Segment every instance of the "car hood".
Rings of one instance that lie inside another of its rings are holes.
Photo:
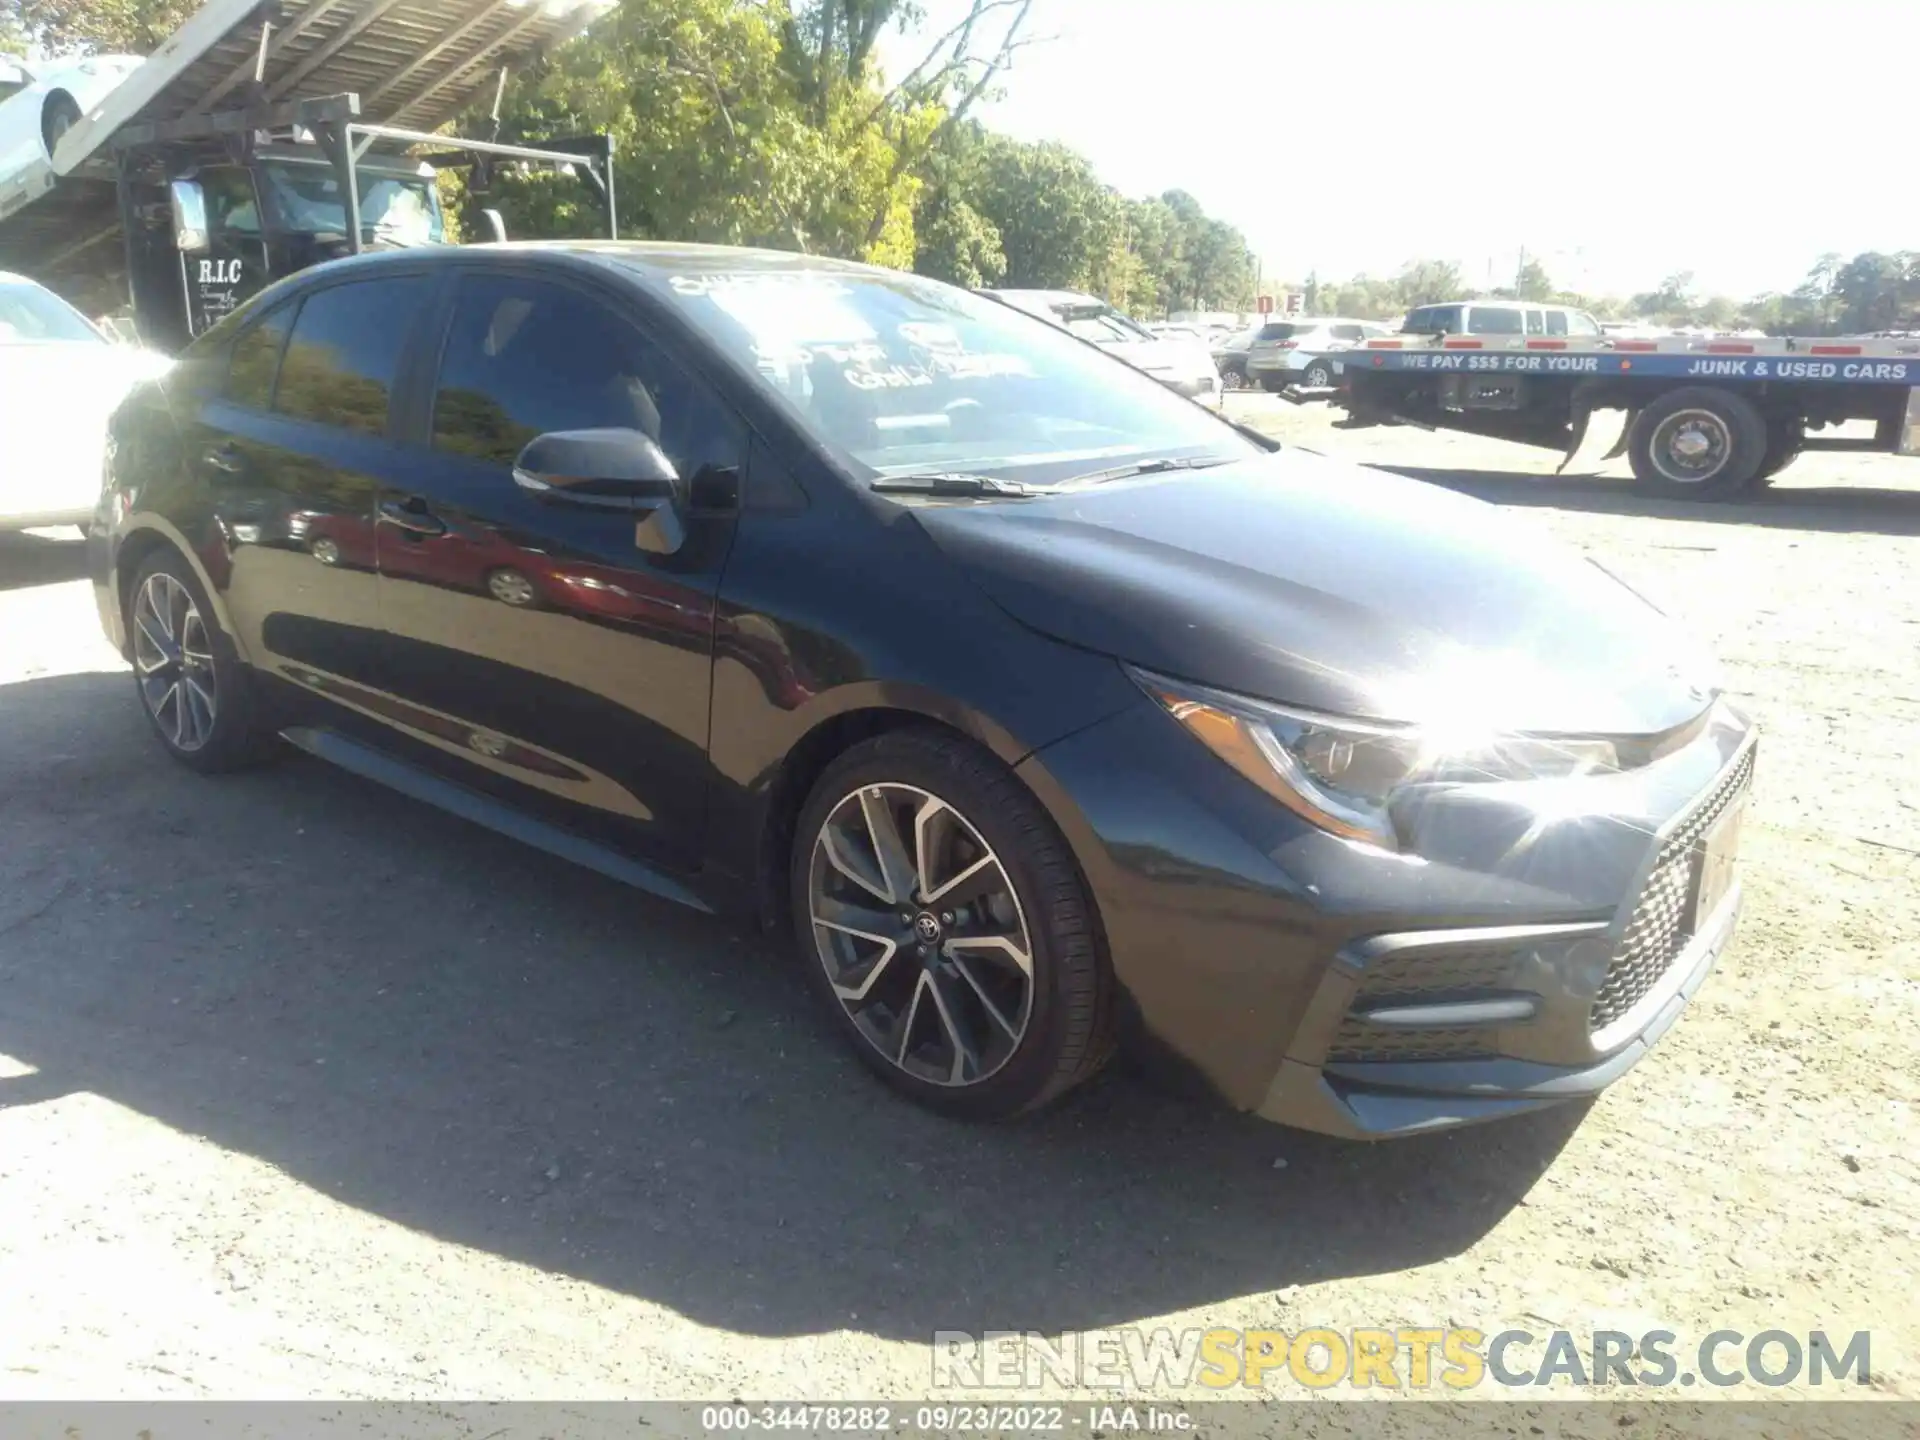
[[[1625,585],[1527,520],[1451,491],[1291,448],[1267,457],[1206,470],[1142,477],[1024,501],[919,505],[915,513],[937,544],[1018,621],[1062,641],[1215,687],[1333,714],[1564,734],[1642,735],[1662,732],[1696,717],[1712,699],[1710,659],[1678,627]]]
[[[1188,378],[1212,373],[1214,368],[1211,354],[1196,342],[1164,340],[1116,341],[1101,344],[1100,348],[1150,374]]]

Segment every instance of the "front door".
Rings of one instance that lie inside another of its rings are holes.
[[[389,673],[401,698],[434,717],[419,757],[445,774],[593,838],[676,869],[696,864],[704,819],[715,594],[734,529],[744,435],[725,402],[654,340],[617,299],[526,268],[464,271],[453,287],[428,411],[417,420],[422,449],[403,482],[382,490],[377,538],[382,618],[389,636]],[[652,434],[692,487],[694,502],[679,551],[662,555],[639,548],[634,517],[556,506],[515,483],[512,463],[527,441],[544,432],[604,427],[634,428]]]

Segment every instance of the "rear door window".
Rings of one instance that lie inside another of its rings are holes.
[[[397,276],[332,285],[306,296],[282,359],[273,402],[273,410],[291,417],[368,434],[386,433],[390,400],[411,319],[429,293],[425,277]]]
[[[280,305],[243,331],[234,343],[224,390],[224,397],[235,404],[264,411],[270,408],[275,378],[297,305],[293,302]]]
[[[1551,336],[1565,336],[1568,332],[1568,317],[1565,312],[1557,311],[1548,311],[1545,315],[1545,333]]]
[[[1403,326],[1403,333],[1460,333],[1462,326],[1462,308],[1456,305],[1420,307],[1411,312]]]
[[[1530,335],[1538,335],[1546,333],[1545,326],[1545,318],[1542,311],[1538,309],[1529,309],[1526,313],[1526,332]]]

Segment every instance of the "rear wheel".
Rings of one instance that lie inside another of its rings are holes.
[[[1756,476],[1756,484],[1763,484],[1793,463],[1800,453],[1805,442],[1805,422],[1800,416],[1775,413],[1766,417],[1767,434],[1766,451]]]
[[[1070,853],[1040,806],[1003,764],[964,739],[934,731],[906,730],[883,735],[849,749],[820,778],[800,818],[790,874],[795,927],[808,971],[860,1058],[896,1089],[932,1108],[971,1119],[1006,1118],[1040,1106],[1096,1073],[1112,1051],[1114,984],[1100,949],[1092,902]]]
[[[219,623],[193,571],[177,553],[163,549],[150,557],[136,575],[129,592],[128,617],[135,680],[142,708],[161,743],[176,760],[206,773],[239,769],[271,759],[277,750],[275,733],[261,718],[249,675]]]
[[[42,127],[44,143],[50,157],[61,137],[81,120],[81,113],[75,101],[69,96],[62,94],[51,98],[44,109]]]
[[[1323,359],[1315,359],[1309,363],[1303,377],[1304,388],[1317,390],[1331,388],[1334,384],[1334,372],[1331,362]]]
[[[1642,489],[1671,497],[1702,500],[1723,500],[1744,491],[1760,471],[1768,446],[1767,423],[1757,408],[1741,395],[1705,387],[1688,387],[1662,396],[1645,406],[1634,421],[1628,440],[1629,459]]]

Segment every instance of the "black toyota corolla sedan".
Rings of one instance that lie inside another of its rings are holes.
[[[1633,1064],[1678,1015],[1728,940],[1739,898],[1732,860],[1756,742],[1697,651],[1641,596],[1499,510],[1443,490],[1259,440],[1083,342],[988,300],[914,276],[786,253],[609,243],[407,250],[345,260],[292,276],[223,321],[118,411],[90,550],[101,615],[162,746],[196,770],[226,770],[294,747],[662,896],[776,921],[860,1058],[913,1099],[965,1117],[1009,1116],[1061,1095],[1126,1043],[1262,1117],[1350,1136],[1378,1137],[1488,1119],[1595,1092]]]

